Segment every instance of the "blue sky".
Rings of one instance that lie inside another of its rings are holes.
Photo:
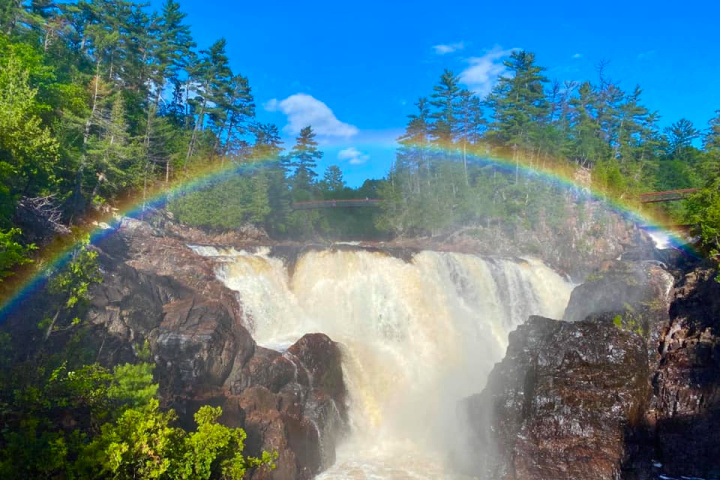
[[[587,2],[577,1],[533,2],[429,1],[282,1],[180,0],[199,46],[206,47],[219,37],[226,37],[233,70],[250,78],[260,120],[274,123],[283,129],[289,148],[294,133],[309,121],[318,132],[325,154],[322,166],[338,163],[353,186],[368,177],[383,177],[393,159],[394,140],[402,130],[417,98],[428,94],[445,67],[459,74],[469,88],[486,93],[501,72],[500,61],[514,47],[535,52],[538,63],[547,68],[546,76],[562,80],[596,80],[595,65],[603,59],[610,62],[605,71],[628,91],[638,84],[643,88],[645,105],[660,112],[665,126],[685,116],[702,129],[720,106],[720,23],[720,1],[621,1]]]

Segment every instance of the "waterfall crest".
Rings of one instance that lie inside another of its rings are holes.
[[[282,351],[307,332],[323,332],[342,345],[343,370],[350,397],[351,438],[339,451],[337,464],[319,477],[327,479],[412,478],[450,478],[442,465],[443,449],[453,436],[456,401],[481,390],[494,363],[502,359],[510,331],[532,314],[561,319],[573,286],[537,259],[499,259],[452,253],[420,252],[409,262],[381,253],[361,250],[339,251],[310,251],[299,257],[291,274],[282,259],[271,257],[268,249],[251,252],[193,246],[196,253],[217,258],[217,275],[230,288],[237,291],[254,338],[261,345]]]

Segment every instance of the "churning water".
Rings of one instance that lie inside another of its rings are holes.
[[[573,286],[537,259],[496,259],[454,253],[420,252],[409,262],[385,254],[360,250],[307,252],[298,259],[291,274],[283,260],[269,256],[269,251],[248,252],[208,247],[193,247],[197,253],[218,259],[217,276],[238,294],[257,343],[282,351],[306,333],[323,332],[342,345],[344,373],[350,396],[351,437],[339,448],[336,464],[317,479],[455,479],[444,464],[447,454],[442,446],[451,444],[458,430],[455,414],[456,401],[482,390],[493,364],[503,357],[508,333],[532,314],[561,319]]]

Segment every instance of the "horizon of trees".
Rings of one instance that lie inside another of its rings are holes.
[[[32,245],[18,228],[16,206],[21,199],[47,198],[44,203],[62,224],[80,223],[87,213],[105,209],[129,192],[155,191],[179,178],[192,179],[196,171],[208,165],[236,164],[239,172],[198,192],[186,191],[169,198],[169,208],[188,224],[219,230],[235,228],[246,221],[263,227],[274,236],[352,235],[368,237],[435,234],[459,224],[504,222],[524,225],[558,213],[557,188],[521,172],[520,165],[570,171],[585,168],[592,172],[592,189],[626,200],[641,191],[707,186],[716,175],[720,142],[720,113],[702,130],[683,118],[661,129],[658,112],[644,106],[640,86],[625,90],[606,74],[605,64],[600,64],[596,81],[561,82],[549,80],[532,52],[515,51],[504,62],[508,72],[484,99],[463,88],[454,72],[445,70],[427,96],[419,99],[399,143],[396,159],[386,179],[370,180],[356,190],[346,186],[338,165],[318,173],[317,162],[323,158],[310,124],[300,132],[293,146],[284,145],[277,127],[257,121],[250,80],[231,68],[224,38],[203,49],[194,42],[186,17],[176,0],[167,0],[157,12],[128,0],[77,1],[59,4],[43,0],[5,0],[0,6],[0,216],[1,264],[3,275],[32,255]],[[382,212],[291,211],[291,202],[314,199],[348,198],[354,196],[383,198]],[[702,220],[702,199],[699,204],[661,206],[674,218]],[[518,167],[513,174],[477,159],[487,154],[514,159]],[[263,160],[260,168],[243,168]]]

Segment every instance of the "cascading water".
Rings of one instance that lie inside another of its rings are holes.
[[[298,259],[291,276],[282,259],[270,257],[268,249],[252,253],[211,247],[192,247],[200,254],[218,258],[217,276],[230,288],[237,291],[258,344],[282,351],[307,332],[323,332],[343,346],[343,370],[350,397],[351,438],[340,447],[335,465],[318,479],[429,479],[454,478],[443,464],[446,453],[442,447],[451,443],[455,430],[455,406],[459,399],[481,391],[493,364],[503,357],[508,332],[532,314],[561,318],[573,286],[537,259],[495,259],[452,253],[420,252],[410,262],[380,253],[361,250],[307,252]]]

